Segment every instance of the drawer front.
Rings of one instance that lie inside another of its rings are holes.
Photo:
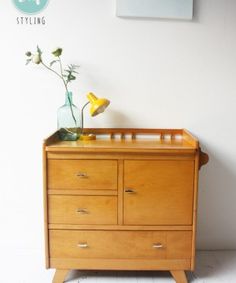
[[[113,160],[48,160],[48,188],[51,189],[98,189],[103,190],[107,189],[112,190],[117,190],[117,161]]]
[[[167,161],[163,160],[159,161],[130,161],[132,160],[124,162],[124,224],[131,225],[191,225],[193,217],[193,198],[194,166],[194,161],[183,161],[179,160],[173,161],[171,160]]]
[[[93,258],[122,259],[140,258],[144,259],[148,258],[159,259],[191,259],[191,245],[192,231],[171,231],[167,232],[163,231],[96,231],[78,231],[56,230],[49,230],[50,244],[50,258],[86,258],[88,259]]]
[[[49,215],[49,223],[58,224],[117,224],[117,197],[113,196],[72,196],[50,195],[48,199]]]

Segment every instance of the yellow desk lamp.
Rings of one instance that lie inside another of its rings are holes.
[[[107,99],[103,98],[98,98],[91,92],[87,94],[87,97],[89,101],[82,107],[81,114],[81,131],[80,140],[95,140],[96,138],[96,136],[92,134],[85,134],[83,133],[84,127],[84,116],[83,112],[85,108],[88,104],[91,104],[90,111],[90,115],[93,117],[101,113],[103,113],[110,103],[111,102]]]

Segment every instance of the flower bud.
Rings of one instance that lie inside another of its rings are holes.
[[[33,56],[32,61],[32,62],[36,64],[40,64],[42,60],[41,61],[41,57],[39,53],[37,53]]]
[[[28,50],[25,54],[27,57],[31,57],[32,55],[33,54],[29,51]]]
[[[59,47],[55,48],[52,52],[52,53],[55,57],[59,57],[62,53],[63,49]]]

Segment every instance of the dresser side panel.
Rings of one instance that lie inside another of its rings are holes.
[[[45,260],[46,268],[48,268],[50,267],[49,260],[49,244],[48,225],[48,208],[47,189],[47,154],[45,149],[46,145],[44,141],[42,152],[43,152],[43,193],[44,215],[44,229],[45,247]]]

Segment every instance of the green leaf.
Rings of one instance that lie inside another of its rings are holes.
[[[50,67],[53,67],[51,66],[57,62],[59,61],[57,60],[52,60],[54,61],[50,62]]]
[[[77,71],[71,71],[74,73],[79,74]]]
[[[28,65],[31,61],[31,59],[27,59],[26,61],[26,65]]]
[[[42,53],[42,52],[38,45],[37,46],[37,51],[39,54],[40,56]]]
[[[31,57],[32,55],[33,54],[29,51],[28,50],[25,54],[27,57]]]
[[[68,76],[68,79],[69,81],[77,79],[76,78],[76,77],[72,75]]]
[[[74,68],[79,68],[81,66],[73,64],[72,64],[70,65]]]
[[[80,67],[77,65],[71,64],[67,66],[69,70],[73,72]]]

